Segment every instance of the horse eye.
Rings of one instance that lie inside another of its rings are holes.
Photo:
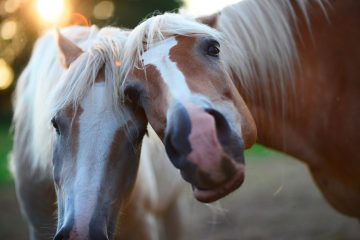
[[[55,119],[56,118],[52,118],[51,122],[56,131],[56,132],[59,136],[60,132],[59,127]]]
[[[214,42],[213,42],[208,46],[207,50],[207,54],[210,56],[214,57],[218,57],[220,52],[219,45],[216,41]]]
[[[141,93],[143,92],[142,87],[141,85],[136,83],[135,84],[129,83],[124,89],[124,93],[123,91],[126,100],[130,101],[128,102],[136,105],[138,105],[140,101]]]

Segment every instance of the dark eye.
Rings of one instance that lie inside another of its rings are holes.
[[[143,92],[142,86],[140,84],[136,83],[128,83],[124,89],[124,94],[125,98],[128,102],[129,103],[137,105],[140,104],[141,93]]]
[[[206,51],[208,55],[214,57],[218,57],[220,52],[219,46],[220,46],[218,42],[216,41],[211,41],[207,47]]]
[[[52,118],[51,122],[56,131],[56,132],[59,136],[60,132],[59,127],[55,119],[56,118]]]

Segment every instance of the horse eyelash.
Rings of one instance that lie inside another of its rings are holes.
[[[55,119],[55,117],[51,119],[52,126],[55,128],[57,134],[60,135],[59,127]]]

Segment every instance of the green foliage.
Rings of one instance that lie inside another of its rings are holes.
[[[114,1],[115,5],[114,25],[122,27],[132,28],[139,24],[144,18],[154,14],[154,12],[158,12],[162,13],[166,11],[172,11],[176,10],[181,7],[183,1],[177,0],[127,0],[123,1]]]
[[[10,151],[12,146],[12,142],[11,137],[9,131],[9,124],[3,123],[1,123],[0,126],[0,185],[11,182],[11,177],[9,172],[8,169],[8,155]]]
[[[268,159],[270,157],[277,157],[281,156],[281,154],[275,151],[258,144],[255,144],[254,146],[245,152],[245,159],[247,159],[252,158],[250,159],[264,160]]]

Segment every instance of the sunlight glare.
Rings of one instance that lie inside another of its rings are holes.
[[[242,0],[220,0],[222,1],[216,0],[185,0],[185,8],[187,12],[193,15],[197,16],[208,15],[220,10],[224,7],[241,1]]]
[[[64,9],[64,0],[37,0],[37,10],[42,19],[49,23],[50,23],[54,24],[59,22],[62,15],[63,15]]]

